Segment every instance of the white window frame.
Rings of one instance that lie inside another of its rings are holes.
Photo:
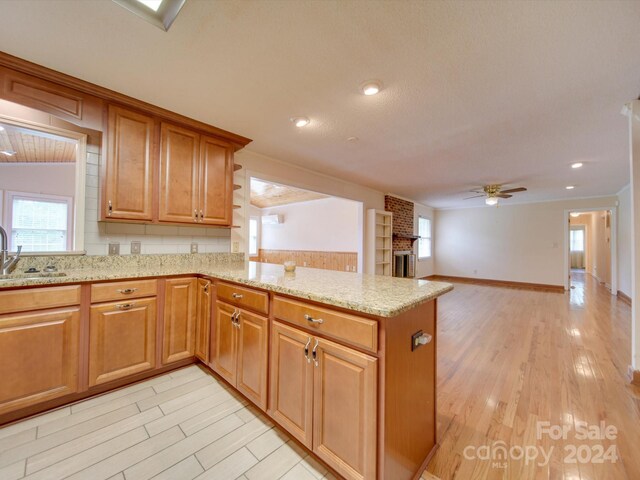
[[[248,256],[257,256],[259,252],[260,227],[260,218],[257,216],[249,216],[248,243]],[[255,251],[251,251],[251,224],[252,220],[256,222],[256,232],[255,239],[256,237],[255,247]]]
[[[9,191],[5,191],[4,199],[5,209],[5,222],[7,235],[9,243],[9,249],[15,251],[18,247],[11,245],[13,226],[12,222],[13,218],[13,203],[16,198],[21,199],[39,201],[48,201],[52,203],[66,203],[67,207],[67,243],[66,250],[71,251],[74,244],[74,231],[73,227],[74,221],[74,202],[73,197],[45,194],[41,194],[25,192]],[[50,252],[44,251],[39,252],[27,252],[30,253],[45,254]]]
[[[418,240],[418,260],[426,260],[432,258],[433,254],[433,223],[431,218],[426,216],[418,215],[418,234],[420,237]],[[429,249],[429,255],[425,256],[420,256],[420,242],[423,238],[428,239],[430,248]],[[420,234],[420,219],[428,220],[429,224],[429,231],[427,237],[422,237]]]

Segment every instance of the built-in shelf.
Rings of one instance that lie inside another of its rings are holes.
[[[235,205],[234,203],[233,208],[234,209],[238,209],[242,208],[241,205]]]
[[[367,236],[369,240],[367,243],[367,253],[366,257],[367,273],[372,273],[378,275],[392,276],[392,213],[373,209],[367,210]]]
[[[238,164],[234,164],[234,171],[237,171],[243,168],[242,165]]]
[[[234,184],[234,190],[238,190],[242,188],[242,186],[237,184]]]

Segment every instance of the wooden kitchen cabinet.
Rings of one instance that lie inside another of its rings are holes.
[[[344,477],[350,479],[376,479],[377,411],[377,359],[342,345],[310,335],[301,330],[274,321],[272,335],[271,374],[271,394],[270,413],[285,429]]]
[[[216,307],[213,336],[213,350],[211,354],[211,366],[216,372],[261,408],[266,411],[267,403],[268,341],[268,319],[263,317],[218,301]]]
[[[156,297],[140,299],[128,300],[103,304],[93,305],[90,310],[90,322],[89,333],[90,337],[89,356],[89,386],[93,386],[152,369],[156,366],[155,354],[157,317],[156,312]]]
[[[195,335],[197,296],[197,278],[183,278],[167,279],[165,283],[165,290],[162,363],[165,364],[195,356]]]
[[[156,154],[154,150],[156,123],[153,117],[111,105],[108,112],[107,146],[105,176],[103,182],[104,193],[102,198],[101,219],[151,221],[153,217],[152,201],[155,182],[154,171],[154,159]]]
[[[212,284],[210,280],[200,278],[198,282],[197,311],[196,324],[195,356],[205,363],[209,363],[210,334],[211,318],[211,292]]]
[[[80,308],[75,307],[42,312],[31,312],[0,317],[0,414],[32,405],[76,392],[78,385]]]
[[[233,150],[230,144],[211,137],[202,136],[200,144],[199,189],[199,206],[200,222],[209,225],[232,225],[233,173]]]

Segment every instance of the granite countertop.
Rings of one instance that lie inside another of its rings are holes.
[[[162,255],[162,261],[132,262],[109,260],[109,257],[96,257],[94,262],[72,262],[58,267],[66,276],[31,277],[24,273],[24,265],[19,266],[20,272],[0,279],[0,289],[13,287],[62,284],[146,277],[155,277],[188,274],[197,274],[268,290],[368,314],[384,317],[393,317],[420,304],[433,299],[453,289],[451,284],[425,280],[403,279],[390,277],[299,267],[292,273],[284,272],[283,265],[238,261],[240,257],[231,255],[225,261],[211,260],[212,256],[206,257],[178,255]]]

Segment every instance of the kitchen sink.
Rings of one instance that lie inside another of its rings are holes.
[[[38,272],[36,273],[13,273],[5,275],[0,275],[0,282],[4,281],[17,280],[24,280],[45,278],[58,277],[63,277],[68,276],[63,272]]]

